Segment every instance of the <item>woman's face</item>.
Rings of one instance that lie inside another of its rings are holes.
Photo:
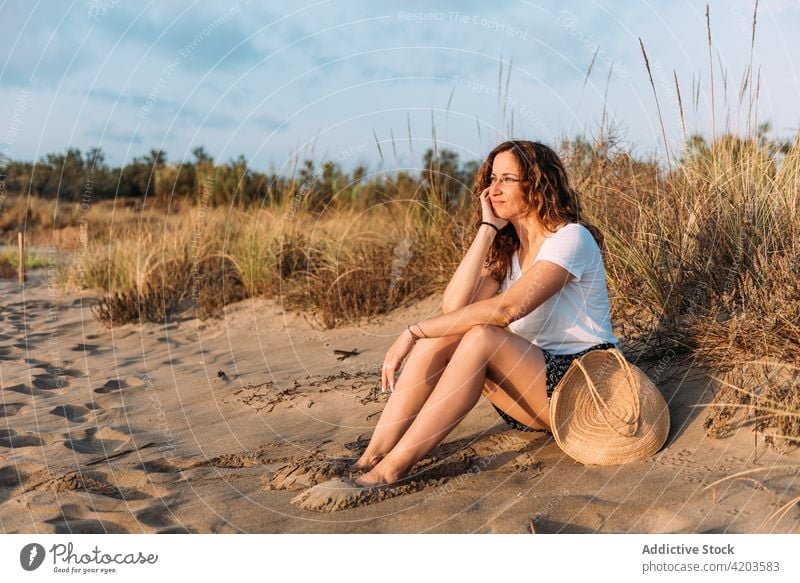
[[[520,167],[514,154],[508,150],[496,155],[493,161],[491,178],[492,182],[489,191],[491,205],[496,216],[508,220],[515,217],[524,217],[529,213],[524,199],[520,181],[522,177]]]

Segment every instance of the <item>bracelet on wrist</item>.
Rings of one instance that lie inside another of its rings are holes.
[[[485,221],[482,221],[481,220],[480,225],[487,225],[493,228],[498,233],[500,232],[500,228],[499,228],[495,225],[489,222]]]
[[[420,338],[428,338],[424,331],[418,323],[410,325],[406,327],[411,335],[415,344]],[[416,326],[420,332],[419,336],[412,331],[411,326]]]

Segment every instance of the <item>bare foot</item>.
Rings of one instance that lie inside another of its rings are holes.
[[[384,455],[368,456],[365,454],[357,461],[349,466],[350,470],[355,471],[370,471],[383,459]]]
[[[377,468],[374,468],[363,475],[358,477],[355,481],[356,484],[363,487],[379,486],[391,484],[398,481],[404,477],[401,473],[389,470],[381,470]]]

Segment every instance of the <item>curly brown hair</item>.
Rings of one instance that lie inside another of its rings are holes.
[[[480,193],[490,184],[494,159],[499,153],[508,151],[513,153],[521,169],[521,186],[525,203],[529,214],[535,213],[547,232],[553,233],[563,223],[580,223],[589,230],[602,251],[603,247],[603,237],[598,228],[582,219],[578,194],[570,185],[564,165],[555,151],[542,143],[525,140],[513,140],[501,143],[491,151],[476,174],[473,201],[477,216],[476,229],[482,219]],[[502,282],[510,271],[511,257],[520,247],[520,238],[510,221],[496,236],[484,264],[496,281]]]

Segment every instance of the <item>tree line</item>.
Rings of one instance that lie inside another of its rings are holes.
[[[118,198],[138,198],[156,206],[165,206],[178,200],[211,205],[269,205],[302,204],[306,210],[321,210],[330,205],[364,207],[392,197],[393,192],[409,193],[405,187],[411,186],[412,191],[432,192],[455,204],[472,188],[472,182],[479,163],[474,161],[460,163],[458,153],[447,150],[427,149],[420,171],[401,170],[389,176],[382,172],[370,174],[366,166],[360,164],[348,173],[332,160],[318,165],[313,160],[305,159],[288,176],[275,173],[264,173],[251,168],[244,156],[217,164],[203,146],[193,149],[193,160],[170,163],[165,151],[155,149],[121,167],[109,166],[102,148],[93,148],[83,153],[79,148],[68,148],[65,152],[48,154],[37,162],[6,160],[4,175],[5,194],[13,196],[35,196],[69,202]]]

